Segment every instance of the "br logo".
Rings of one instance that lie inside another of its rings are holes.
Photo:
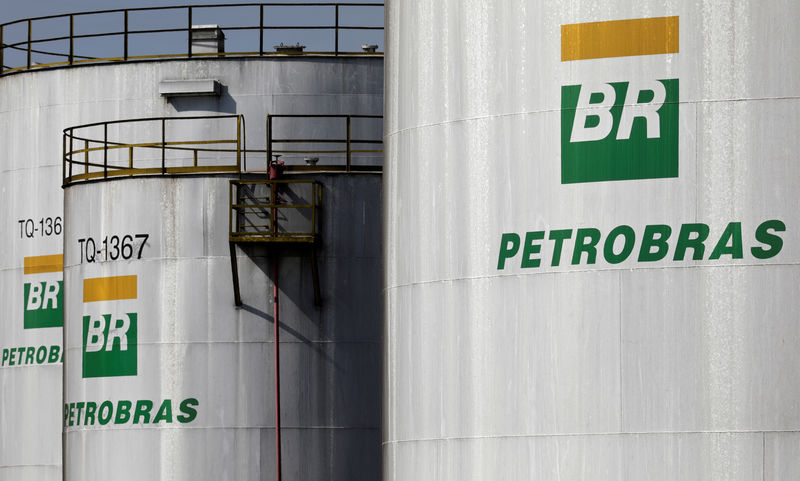
[[[127,313],[120,316],[115,316],[108,314],[97,316],[87,315],[83,317],[83,378],[96,377],[125,376],[137,376],[137,313]]]
[[[561,184],[588,182],[678,177],[678,145],[679,79],[646,79],[626,82],[591,82],[561,87]],[[562,61],[584,60],[626,56],[678,53],[678,17],[662,17],[658,18],[562,25]]]
[[[52,277],[60,278],[63,266],[63,257],[59,255],[24,257],[24,271],[25,279],[32,282],[25,282],[23,286],[23,311],[24,329],[59,327],[63,326],[63,284],[61,280],[53,279]],[[44,274],[51,279],[36,279]]]
[[[83,316],[82,329],[82,378],[125,376],[136,376],[138,372],[138,314],[134,312],[119,313],[118,309],[117,313],[87,314]],[[85,279],[83,297],[84,303],[103,301],[117,301],[137,298],[137,275],[112,277]]]

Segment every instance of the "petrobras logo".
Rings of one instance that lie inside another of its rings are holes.
[[[678,177],[679,115],[679,78],[603,82],[593,79],[577,85],[566,85],[561,87],[561,184]],[[583,61],[614,61],[609,59],[619,57],[678,53],[678,17],[653,18],[561,25],[562,62]]]
[[[23,272],[25,281],[23,285],[23,321],[24,329],[33,329],[63,326],[63,283],[61,279],[63,267],[63,256],[59,254],[27,257],[24,258],[24,268]]]
[[[123,308],[114,308],[120,303],[114,302],[103,302],[101,310],[83,315],[82,327],[83,341],[82,364],[82,378],[124,376],[136,376],[138,371],[138,312],[129,312]],[[106,301],[120,301],[130,299],[137,299],[137,275],[84,279],[83,300],[84,304]]]

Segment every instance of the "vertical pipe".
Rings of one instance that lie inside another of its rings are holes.
[[[32,30],[32,21],[29,19],[27,22],[27,68],[30,69],[31,67],[31,52]]]
[[[128,61],[129,49],[129,37],[128,33],[129,29],[129,11],[126,9],[124,12],[124,50],[123,55],[124,61]]]
[[[346,152],[347,157],[346,162],[346,170],[349,174],[351,167],[351,116],[348,115],[346,118],[346,125],[347,135],[346,140],[347,144],[346,146],[347,154]]]
[[[192,8],[191,5],[188,9],[188,51],[187,55],[190,59],[192,56]]]
[[[74,15],[70,15],[70,21],[69,19],[70,24],[69,45],[69,54],[68,61],[69,65],[73,65],[74,61]]]
[[[263,56],[264,50],[263,33],[264,35],[264,6],[262,3],[260,6],[260,17],[259,40],[259,56]]]
[[[337,3],[335,6],[335,56],[338,56],[339,52],[339,6]]]
[[[165,137],[165,127],[166,119],[162,118],[161,120],[162,126],[161,124],[162,130],[162,149],[161,147],[162,153],[162,174],[166,174],[165,161],[165,148],[166,144]]]
[[[279,312],[278,259],[278,255],[273,255],[273,281],[274,311],[275,369],[275,413],[276,435],[276,481],[281,481],[281,436],[280,413],[280,367],[279,344]]]
[[[108,161],[108,138],[107,140],[108,135],[107,130],[108,132],[108,125],[106,122],[104,125],[104,178],[107,178],[107,174],[108,170],[107,171]]]

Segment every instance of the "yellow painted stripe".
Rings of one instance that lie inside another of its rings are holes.
[[[83,302],[108,301],[128,299],[137,299],[137,275],[131,275],[129,276],[122,276],[84,279],[83,294]]]
[[[61,254],[55,255],[33,256],[24,258],[24,275],[33,274],[55,272],[61,272],[63,269],[63,255]]]
[[[566,61],[641,55],[679,53],[679,16],[610,21],[561,25],[561,60]]]

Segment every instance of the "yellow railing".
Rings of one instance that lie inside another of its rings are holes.
[[[362,18],[371,16],[383,18],[383,3],[241,3],[205,5],[153,7],[107,10],[39,17],[0,24],[0,75],[42,68],[65,67],[90,63],[106,63],[176,58],[287,55],[384,55],[373,48],[362,49],[352,36],[352,32],[381,31],[380,35],[367,36],[366,42],[376,44],[381,43],[383,26],[371,24]],[[198,29],[196,22],[208,21],[209,17],[226,34],[250,33],[249,38],[232,42],[237,51],[193,52],[192,31]],[[334,37],[321,43],[322,48],[309,50],[265,44],[265,33],[277,32],[309,32],[313,31],[330,32]],[[319,24],[309,20],[307,25],[287,24],[280,21],[288,9],[303,9],[302,19],[324,18]],[[159,14],[158,23],[168,25],[164,28],[134,28],[148,14]],[[88,28],[94,23],[118,26],[106,31],[98,32]],[[163,35],[185,35],[185,39],[177,41],[163,41]],[[141,44],[159,51],[145,54]],[[101,39],[102,43],[83,42],[88,39]],[[140,48],[135,50],[131,44],[135,39]],[[224,20],[232,16],[231,23],[222,24]],[[209,16],[215,9],[218,16]],[[258,37],[257,41],[252,40],[253,33]],[[104,52],[98,55],[95,50]]]
[[[268,115],[266,129],[267,158],[272,159],[275,155],[284,156],[291,170],[338,171],[380,171],[382,167],[383,144],[382,137],[382,115],[311,115],[291,114],[289,115]],[[343,136],[309,136],[307,132],[315,130],[308,125],[315,121],[326,122],[318,126],[321,132],[343,132]],[[290,125],[281,126],[280,123],[301,121],[305,128],[294,128]],[[292,136],[296,132],[302,133],[303,137]],[[276,130],[280,130],[280,134],[276,134]],[[359,134],[355,137],[354,130]],[[356,123],[360,124],[354,129]]]
[[[66,128],[63,135],[63,185],[100,178],[137,175],[240,172],[246,169],[245,121],[243,115],[223,115],[217,116],[166,117],[121,120],[88,124]],[[196,123],[181,128],[184,122],[205,122],[207,127],[198,129]],[[227,129],[229,133],[227,138],[208,139],[209,135],[219,135]],[[142,141],[131,141],[139,136],[143,136]],[[194,139],[194,135],[203,135],[201,139]]]
[[[318,233],[318,210],[322,195],[322,184],[314,180],[303,179],[299,180],[230,180],[230,216],[229,220],[230,242],[314,242]]]

